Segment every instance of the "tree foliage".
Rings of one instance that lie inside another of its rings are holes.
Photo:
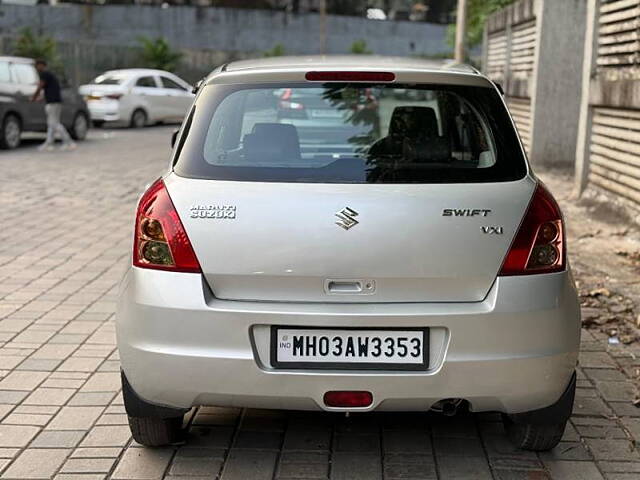
[[[54,39],[48,36],[35,34],[30,28],[26,27],[20,30],[19,35],[13,47],[13,55],[35,59],[42,59],[46,61],[50,69],[65,79],[65,75],[64,68],[58,53],[56,43]]]
[[[491,14],[512,3],[516,0],[468,0],[467,27],[466,43],[468,47],[472,47],[481,43],[485,23],[487,19]],[[453,47],[455,40],[456,24],[449,25],[447,39],[449,44]]]
[[[36,59],[43,59],[49,62],[53,61],[57,56],[55,41],[50,37],[34,34],[30,28],[26,27],[21,29],[14,48],[14,55]]]
[[[144,67],[170,71],[175,71],[178,66],[183,55],[180,51],[174,50],[164,38],[160,37],[153,39],[146,37],[139,37],[138,40],[142,48],[141,57],[141,61]]]
[[[263,56],[266,57],[273,57],[282,56],[286,54],[286,50],[283,44],[279,43],[275,45],[270,49],[263,52]]]
[[[350,53],[355,54],[370,54],[373,52],[367,48],[367,44],[365,40],[360,39],[353,42],[350,48]]]

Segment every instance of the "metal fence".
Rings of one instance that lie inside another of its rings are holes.
[[[577,175],[576,181],[578,193],[590,186],[605,190],[634,208],[640,209],[640,0],[589,0],[588,34],[584,73],[588,91],[583,93],[581,116],[581,141],[576,155]]]
[[[530,150],[532,125],[531,94],[529,86],[534,75],[535,65],[536,39],[536,19],[535,0],[521,0],[513,5],[500,11],[489,18],[486,28],[484,69],[489,78],[501,84],[506,93],[508,104],[512,112],[526,150]]]

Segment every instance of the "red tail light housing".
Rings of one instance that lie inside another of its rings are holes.
[[[105,95],[106,98],[114,100],[118,100],[124,95],[120,93],[115,93],[113,94],[109,94]]]
[[[561,212],[557,203],[550,193],[542,184],[538,184],[523,220],[503,264],[499,275],[504,276],[537,274],[564,271],[566,264],[566,255],[564,226]]]
[[[149,188],[140,199],[136,214],[133,256],[133,265],[142,268],[164,270],[179,272],[200,273],[201,269],[192,246],[162,179],[158,179]]]

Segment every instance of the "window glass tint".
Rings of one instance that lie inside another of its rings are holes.
[[[210,86],[211,94],[200,100],[211,102],[207,114],[196,115],[189,139],[176,165],[176,173],[195,177],[250,181],[321,182],[344,183],[426,183],[512,180],[523,176],[526,169],[515,133],[497,93],[491,88],[440,86],[336,84],[316,86],[306,84],[286,86]]]
[[[166,77],[160,77],[161,79],[162,86],[165,88],[175,89],[183,91],[186,89],[174,81]]]
[[[24,84],[30,84],[30,85],[38,83],[39,79],[37,72],[33,66],[29,64],[12,64],[11,66],[15,80],[19,83]]]
[[[1,62],[0,60],[0,83],[7,83],[11,82],[11,76],[8,62]]]
[[[136,82],[136,86],[145,87],[157,87],[156,83],[154,78],[150,76],[146,77],[140,77]]]

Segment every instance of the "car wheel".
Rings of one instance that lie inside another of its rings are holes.
[[[141,109],[136,109],[133,113],[131,119],[131,127],[136,128],[141,128],[147,125],[147,115],[145,111]]]
[[[516,423],[507,416],[503,415],[503,422],[505,430],[509,439],[517,448],[534,451],[545,451],[554,448],[560,441],[563,435],[567,421],[562,421],[557,423],[547,424]]]
[[[105,123],[105,121],[101,120],[93,120],[92,123],[95,128],[101,128]]]
[[[182,417],[162,419],[163,418],[136,417],[128,416],[128,421],[132,435],[135,441],[143,445],[152,447],[168,445],[181,441],[182,425]]]
[[[562,437],[567,423],[572,413],[576,388],[576,376],[574,372],[566,389],[556,403],[541,409],[509,415],[502,414],[503,423],[507,436],[516,447],[527,450],[538,451],[550,450],[558,444]]]
[[[85,140],[89,127],[89,122],[87,117],[85,113],[79,112],[74,118],[73,123],[70,130],[70,134],[74,140]]]
[[[8,114],[3,120],[0,132],[0,148],[7,149],[15,149],[20,145],[21,141],[22,126],[20,120],[16,115]]]

